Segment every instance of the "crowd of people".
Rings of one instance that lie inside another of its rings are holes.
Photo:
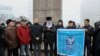
[[[20,21],[17,21],[10,19],[7,20],[6,23],[7,26],[6,27],[4,23],[0,23],[0,56],[5,56],[5,52],[7,49],[7,56],[32,56],[31,52],[33,51],[34,52],[34,56],[41,56],[41,44],[44,43],[44,52],[45,56],[59,56],[61,55],[57,55],[57,35],[56,37],[57,33],[57,29],[81,29],[79,28],[85,29],[85,41],[84,52],[84,56],[85,56],[85,50],[87,49],[87,53],[86,55],[89,56],[100,56],[100,40],[99,42],[100,38],[100,21],[97,22],[93,25],[96,27],[94,27],[90,25],[90,21],[89,19],[85,19],[84,22],[84,26],[82,27],[77,27],[74,21],[70,21],[68,22],[68,26],[66,27],[63,26],[63,21],[61,20],[58,21],[57,25],[54,25],[52,21],[52,17],[46,17],[46,23],[45,21],[43,25],[39,24],[39,18],[35,18],[34,20],[34,24],[33,24],[25,19],[21,19]],[[48,45],[50,48],[49,52],[48,50]]]

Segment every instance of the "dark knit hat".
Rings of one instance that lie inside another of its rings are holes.
[[[52,17],[46,17],[46,19],[47,21],[52,20]]]
[[[6,22],[7,26],[10,22],[15,22],[11,19],[8,19]]]
[[[75,23],[73,21],[69,21],[68,23]]]
[[[62,20],[58,20],[58,22],[64,22]]]

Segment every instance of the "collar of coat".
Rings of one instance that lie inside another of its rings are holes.
[[[7,29],[14,30],[15,30],[15,27],[13,27],[7,26]]]

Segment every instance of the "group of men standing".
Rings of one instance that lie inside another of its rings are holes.
[[[7,56],[13,56],[11,55],[16,56],[31,56],[31,55],[30,51],[29,46],[32,48],[31,46],[32,46],[33,44],[34,48],[34,56],[41,56],[41,43],[44,42],[45,56],[48,56],[49,55],[48,46],[50,46],[50,56],[53,56],[54,54],[54,44],[56,41],[56,29],[53,23],[52,24],[52,19],[51,17],[47,17],[46,19],[46,23],[45,21],[44,25],[40,25],[39,22],[39,18],[35,18],[34,20],[34,24],[29,23],[27,20],[23,19],[22,20],[17,22],[17,21],[10,19],[9,18],[6,22],[7,26],[5,27],[3,27],[1,23],[0,28],[0,56],[4,56],[5,53],[4,53],[7,48]],[[30,42],[31,44],[30,46]]]
[[[61,20],[58,21],[57,25],[54,25],[52,21],[52,17],[46,17],[46,21],[43,25],[39,24],[39,18],[35,18],[34,20],[34,24],[32,24],[26,20],[24,19],[20,20],[22,21],[16,22],[15,20],[9,19],[6,21],[7,26],[5,27],[4,28],[4,24],[0,24],[0,56],[4,56],[5,52],[4,54],[6,47],[7,49],[7,55],[10,56],[31,56],[30,53],[29,45],[32,49],[32,44],[34,47],[34,56],[41,56],[41,45],[43,41],[44,43],[45,56],[52,56],[57,56],[57,35],[56,37],[57,33],[57,29],[75,29],[79,29],[79,27],[77,27],[74,21],[70,21],[68,22],[68,26],[65,28],[64,28],[63,23],[63,21]],[[86,29],[85,30],[85,50],[87,47],[87,56],[100,56],[100,40],[99,42],[100,38],[100,21],[96,22],[95,24],[95,28],[94,28],[90,25],[90,21],[89,19],[85,19],[84,22],[84,26],[80,28]],[[50,55],[49,55],[48,46],[50,47]],[[58,56],[60,56],[59,53]],[[93,36],[93,40],[92,38]],[[31,46],[30,44],[31,42]],[[83,55],[85,56],[85,54]]]

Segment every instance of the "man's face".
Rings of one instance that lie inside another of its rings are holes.
[[[71,27],[75,25],[72,23],[68,23],[68,27],[69,26]]]
[[[34,23],[39,23],[39,21],[36,17],[36,19],[34,19]]]
[[[22,24],[17,24],[16,27],[20,27],[21,25]]]
[[[11,27],[15,25],[15,23],[13,22],[11,22],[7,25],[11,26]]]
[[[48,23],[53,21],[51,21],[51,20],[47,20]]]
[[[89,25],[89,22],[88,21],[84,21],[84,25]]]
[[[64,23],[60,22],[59,21],[58,25],[62,25]]]
[[[28,22],[21,22],[21,23],[24,27],[27,23]]]
[[[28,24],[26,25],[30,27],[32,25]]]

